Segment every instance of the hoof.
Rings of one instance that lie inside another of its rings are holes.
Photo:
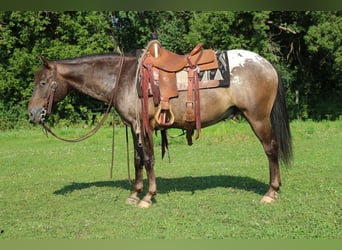
[[[261,203],[267,204],[265,203],[271,203],[275,201],[275,199],[269,196],[265,196],[261,199]]]
[[[140,200],[137,198],[132,197],[128,197],[125,203],[125,204],[130,205],[137,205],[138,204]]]
[[[273,195],[266,195],[268,194],[264,195],[264,196],[261,201],[261,203],[271,203],[275,202],[276,198],[277,200],[278,192],[273,192]]]
[[[148,208],[153,204],[151,203],[153,202],[149,201],[142,200],[140,201],[138,206],[141,208]]]

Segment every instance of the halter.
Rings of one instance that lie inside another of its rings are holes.
[[[51,86],[49,95],[47,101],[47,105],[45,106],[49,107],[47,109],[47,114],[50,114],[52,109],[53,101],[55,92],[57,88],[57,66],[55,62],[54,64],[53,81],[51,82]]]

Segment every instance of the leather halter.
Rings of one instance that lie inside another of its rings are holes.
[[[52,109],[53,101],[55,92],[57,88],[57,67],[56,62],[54,65],[53,80],[51,83],[51,86],[49,95],[47,101],[47,114],[50,114]]]

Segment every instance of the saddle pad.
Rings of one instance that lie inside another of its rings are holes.
[[[216,69],[201,71],[199,72],[200,88],[221,87],[230,87],[230,73],[228,57],[228,51],[216,51],[215,53],[217,58],[218,64],[218,68]],[[176,73],[177,85],[178,90],[181,91],[187,90],[188,82],[188,71],[183,70]]]

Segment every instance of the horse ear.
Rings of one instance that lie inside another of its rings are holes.
[[[42,63],[46,68],[50,69],[51,68],[50,63],[50,61],[46,58],[42,56],[40,56],[40,59]]]

